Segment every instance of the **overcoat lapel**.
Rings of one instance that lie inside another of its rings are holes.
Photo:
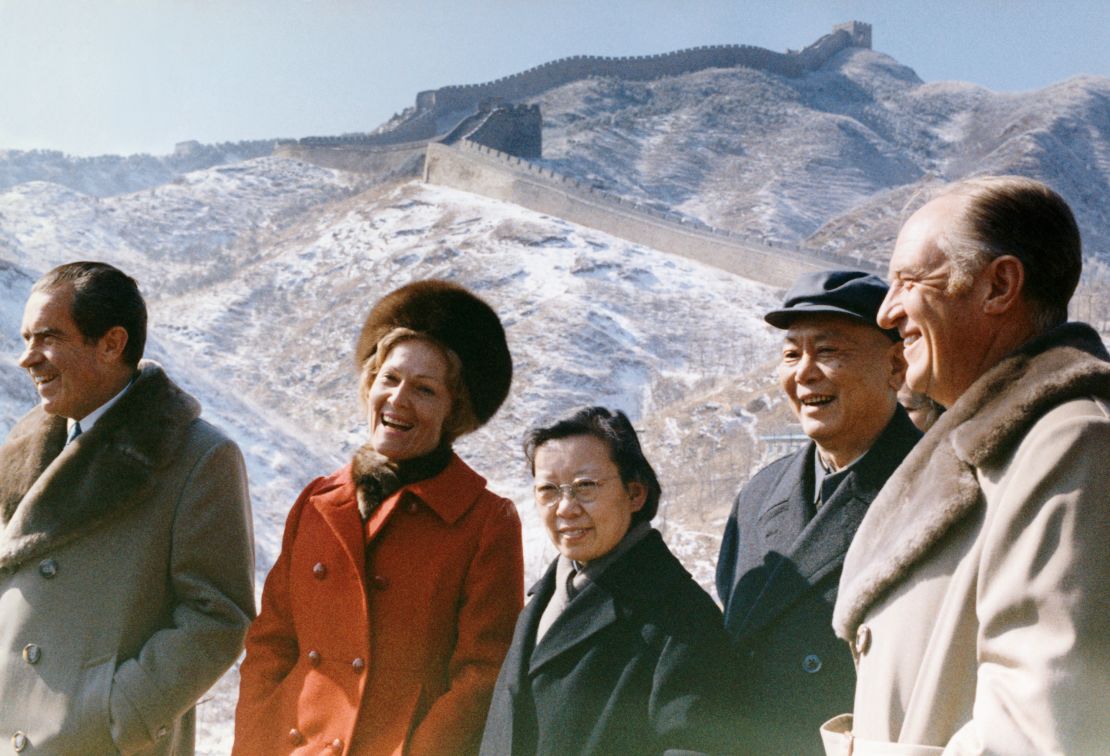
[[[739,630],[740,637],[755,633],[773,621],[824,577],[842,565],[845,554],[875,492],[867,491],[865,497],[858,494],[858,474],[850,473],[816,515],[806,526],[770,574],[762,591]]]
[[[568,605],[564,611],[560,614],[534,649],[530,659],[529,674],[533,675],[548,663],[578,646],[617,621],[618,615],[614,597],[599,584],[591,581]]]
[[[359,513],[354,490],[355,486],[348,473],[341,485],[313,496],[312,502],[331,531],[363,582],[365,578],[365,539],[361,517]]]
[[[802,527],[793,542],[782,551],[785,556],[772,570],[762,591],[739,630],[740,637],[760,630],[775,619],[800,597],[828,575],[841,567],[855,534],[870,506],[895,468],[920,436],[901,408],[897,408],[894,415],[865,456],[847,472],[840,484],[811,520]],[[815,447],[811,442],[805,454],[799,454],[795,463],[789,465],[782,482],[784,490],[789,479],[795,482],[792,505],[804,509],[809,505],[802,499],[803,477],[812,469]]]
[[[144,363],[138,378],[125,395],[102,416],[95,426],[59,453],[58,432],[64,433],[65,420],[50,416],[37,406],[15,426],[0,452],[0,510],[5,522],[0,537],[0,568],[11,567],[78,538],[149,500],[159,480],[154,473],[172,463],[185,436],[184,429],[200,416],[200,405],[176,386],[155,363]]]
[[[534,640],[541,616],[554,591],[555,567],[556,563],[552,562],[545,574],[527,593],[531,598],[522,611],[514,631],[514,637],[504,664],[507,671],[507,687],[514,698],[521,689],[528,674],[529,662],[534,646]]]
[[[806,501],[805,483],[812,479],[812,470],[814,446],[812,442],[797,453],[783,471],[772,492],[766,498],[767,504],[760,509],[757,521],[762,533],[762,549],[764,553],[788,554],[806,527],[810,503]]]
[[[784,563],[784,556],[791,551],[805,527],[808,508],[805,493],[806,475],[811,476],[813,442],[807,446],[795,453],[784,468],[767,495],[754,521],[755,526],[759,528],[759,543],[752,553],[741,555],[736,571],[731,602],[740,602],[729,608],[730,616],[741,617],[740,624],[733,630],[739,638],[751,632],[753,619],[760,618],[760,625],[769,620],[763,605],[772,600],[769,591]],[[744,577],[752,573],[761,573],[765,575],[762,585],[752,587]]]
[[[858,531],[847,557],[833,620],[837,635],[849,641],[871,605],[910,571],[957,524],[983,503],[976,470],[1003,458],[1041,414],[1071,398],[1110,393],[1110,365],[1100,337],[1086,324],[1068,323],[1036,338],[986,372],[945,412],[889,479]]]

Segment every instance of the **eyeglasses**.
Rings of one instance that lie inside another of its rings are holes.
[[[603,484],[619,476],[609,476],[611,477],[596,480],[586,478],[578,479],[568,484],[543,483],[534,487],[534,494],[537,504],[546,507],[554,507],[561,501],[564,495],[581,504],[587,504],[595,501]]]

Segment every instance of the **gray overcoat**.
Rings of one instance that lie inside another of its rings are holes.
[[[200,417],[199,404],[169,380],[159,366],[146,362],[132,387],[89,431],[64,448],[65,420],[36,407],[15,425],[0,452],[0,753],[67,754],[192,754],[194,745],[193,704],[235,660],[254,610],[252,529],[245,471],[238,447]]]

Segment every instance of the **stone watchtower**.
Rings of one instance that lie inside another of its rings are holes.
[[[852,40],[853,46],[872,49],[872,28],[871,24],[858,21],[851,21],[849,22],[835,25],[833,28],[834,33],[842,30],[848,32]]]

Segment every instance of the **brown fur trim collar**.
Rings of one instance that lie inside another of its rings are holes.
[[[64,449],[66,420],[46,414],[39,405],[17,422],[0,450],[0,570],[16,568],[22,563],[69,542],[143,503],[155,487],[157,472],[172,463],[184,439],[184,430],[201,415],[199,403],[174,384],[156,363],[144,362],[132,387],[95,424],[74,443]]]
[[[422,457],[398,462],[381,455],[368,442],[357,450],[352,461],[351,474],[355,483],[358,508],[362,519],[366,520],[383,501],[405,485],[434,477],[444,470],[452,459],[453,453],[449,444],[442,444],[437,449]]]
[[[837,635],[850,641],[867,610],[951,529],[982,502],[975,469],[1001,461],[1039,417],[1062,402],[1088,395],[1110,399],[1110,359],[1097,334],[1084,324],[1070,322],[1032,341],[981,376],[939,420],[912,450],[870,506],[846,556],[833,622]]]

